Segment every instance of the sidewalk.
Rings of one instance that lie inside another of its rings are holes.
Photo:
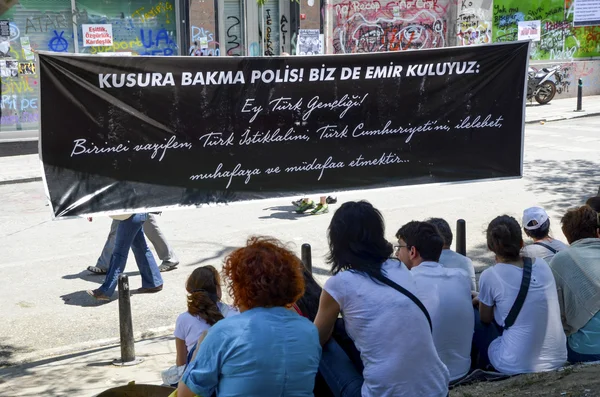
[[[565,120],[596,115],[600,115],[600,96],[588,96],[583,98],[583,112],[575,112],[577,102],[577,98],[558,99],[551,102],[547,105],[540,105],[535,102],[526,106],[526,124],[557,121]],[[20,183],[41,180],[41,168],[39,164],[39,158],[37,154],[29,155],[0,157],[0,185],[14,183]]]
[[[157,337],[136,342],[136,358],[144,358],[143,362],[139,365],[120,367],[112,365],[112,360],[120,358],[120,346],[114,346],[102,347],[6,368],[0,368],[0,396],[20,397],[25,396],[66,396],[93,397],[110,388],[125,385],[134,380],[138,384],[162,384],[160,372],[174,364],[176,356],[174,337]]]

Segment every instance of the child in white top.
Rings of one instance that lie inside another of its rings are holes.
[[[221,319],[232,315],[239,314],[237,310],[219,301],[222,295],[219,274],[213,266],[208,265],[195,269],[189,277],[186,283],[188,310],[177,317],[174,334],[176,341],[176,366],[164,372],[163,380],[168,384],[177,383],[183,372],[187,363],[188,355],[204,332],[208,330]]]

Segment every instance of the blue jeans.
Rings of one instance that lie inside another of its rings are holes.
[[[143,231],[145,235],[154,247],[160,260],[164,262],[170,262],[174,263],[179,262],[173,251],[169,245],[164,235],[158,226],[155,214],[148,214],[147,220],[143,225]],[[96,267],[106,270],[108,269],[114,248],[117,228],[120,222],[119,220],[113,219],[111,226],[110,231],[102,251],[96,263]]]
[[[476,367],[484,370],[488,369],[491,365],[488,354],[488,350],[491,343],[503,333],[501,331],[495,322],[488,324],[481,323],[479,310],[474,307],[475,326],[474,324],[473,346],[478,350],[479,359]]]
[[[586,354],[578,353],[572,350],[569,345],[567,340],[567,342],[568,362],[572,364],[586,362],[600,361],[600,354]]]
[[[101,293],[109,297],[113,295],[118,283],[118,276],[124,272],[130,247],[135,255],[136,262],[142,279],[142,288],[148,288],[157,287],[164,284],[155,260],[146,242],[142,229],[142,227],[147,218],[147,214],[142,214],[135,214],[126,220],[119,222],[115,239],[115,244],[106,278],[103,284],[99,289]]]
[[[319,371],[335,397],[360,397],[364,379],[361,373],[359,373],[355,365],[333,337],[322,347],[322,354],[319,366]]]

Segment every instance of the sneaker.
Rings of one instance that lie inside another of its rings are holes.
[[[139,294],[148,293],[156,293],[162,291],[163,287],[162,283],[161,285],[157,286],[158,287],[141,288],[137,289],[137,293]]]
[[[311,215],[318,215],[328,213],[328,204],[323,204],[319,203],[311,212]]]
[[[337,197],[332,196],[328,196],[326,199],[326,203],[329,204],[336,204],[337,202]]]
[[[305,199],[301,198],[295,201],[292,201],[292,205],[296,207],[300,207],[304,200]]]
[[[165,272],[176,269],[177,265],[178,267],[179,262],[173,262],[163,261],[161,265],[159,267],[159,271],[161,272]]]
[[[315,208],[315,204],[313,200],[309,199],[307,200],[303,200],[303,201],[299,207],[297,208],[296,212],[301,214],[306,212],[307,210]]]

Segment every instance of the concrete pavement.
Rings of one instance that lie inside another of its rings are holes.
[[[234,247],[242,245],[249,234],[269,234],[291,243],[298,252],[303,242],[312,244],[314,273],[320,282],[324,282],[328,271],[323,258],[327,251],[326,230],[333,211],[321,216],[298,216],[291,212],[288,199],[273,199],[164,213],[158,221],[182,262],[179,269],[164,274],[165,288],[161,293],[150,295],[134,295],[131,300],[138,356],[151,357],[137,367],[114,368],[107,363],[120,356],[119,347],[109,347],[119,336],[117,301],[97,305],[84,291],[95,288],[104,278],[86,274],[85,267],[95,262],[108,231],[110,219],[52,221],[45,200],[42,183],[35,182],[0,186],[0,240],[1,261],[0,296],[2,320],[0,324],[0,360],[10,364],[27,363],[0,369],[0,396],[68,395],[93,396],[105,389],[131,381],[160,383],[160,372],[174,362],[174,341],[168,336],[178,314],[185,310],[185,280],[192,270],[199,265],[210,264],[220,267],[223,256]],[[544,206],[551,216],[555,238],[563,238],[558,222],[565,209],[582,203],[588,196],[595,195],[600,185],[600,117],[546,123],[526,126],[524,178],[510,180],[416,186],[337,193],[339,203],[350,200],[367,199],[382,211],[388,227],[386,235],[391,242],[398,227],[410,220],[440,215],[452,223],[460,217],[467,220],[467,251],[480,269],[494,260],[486,249],[484,233],[487,223],[496,215],[506,213],[520,219],[523,208],[534,205]],[[141,283],[131,259],[128,267],[132,290]]]
[[[540,105],[535,102],[526,104],[526,124],[533,124],[543,122],[548,122],[566,120],[596,115],[600,115],[600,96],[588,96],[583,98],[583,112],[575,112],[577,102],[575,98],[560,99],[554,100],[547,105]],[[41,168],[39,164],[38,154],[3,157],[0,150],[0,185],[5,184],[35,181],[41,179]]]

